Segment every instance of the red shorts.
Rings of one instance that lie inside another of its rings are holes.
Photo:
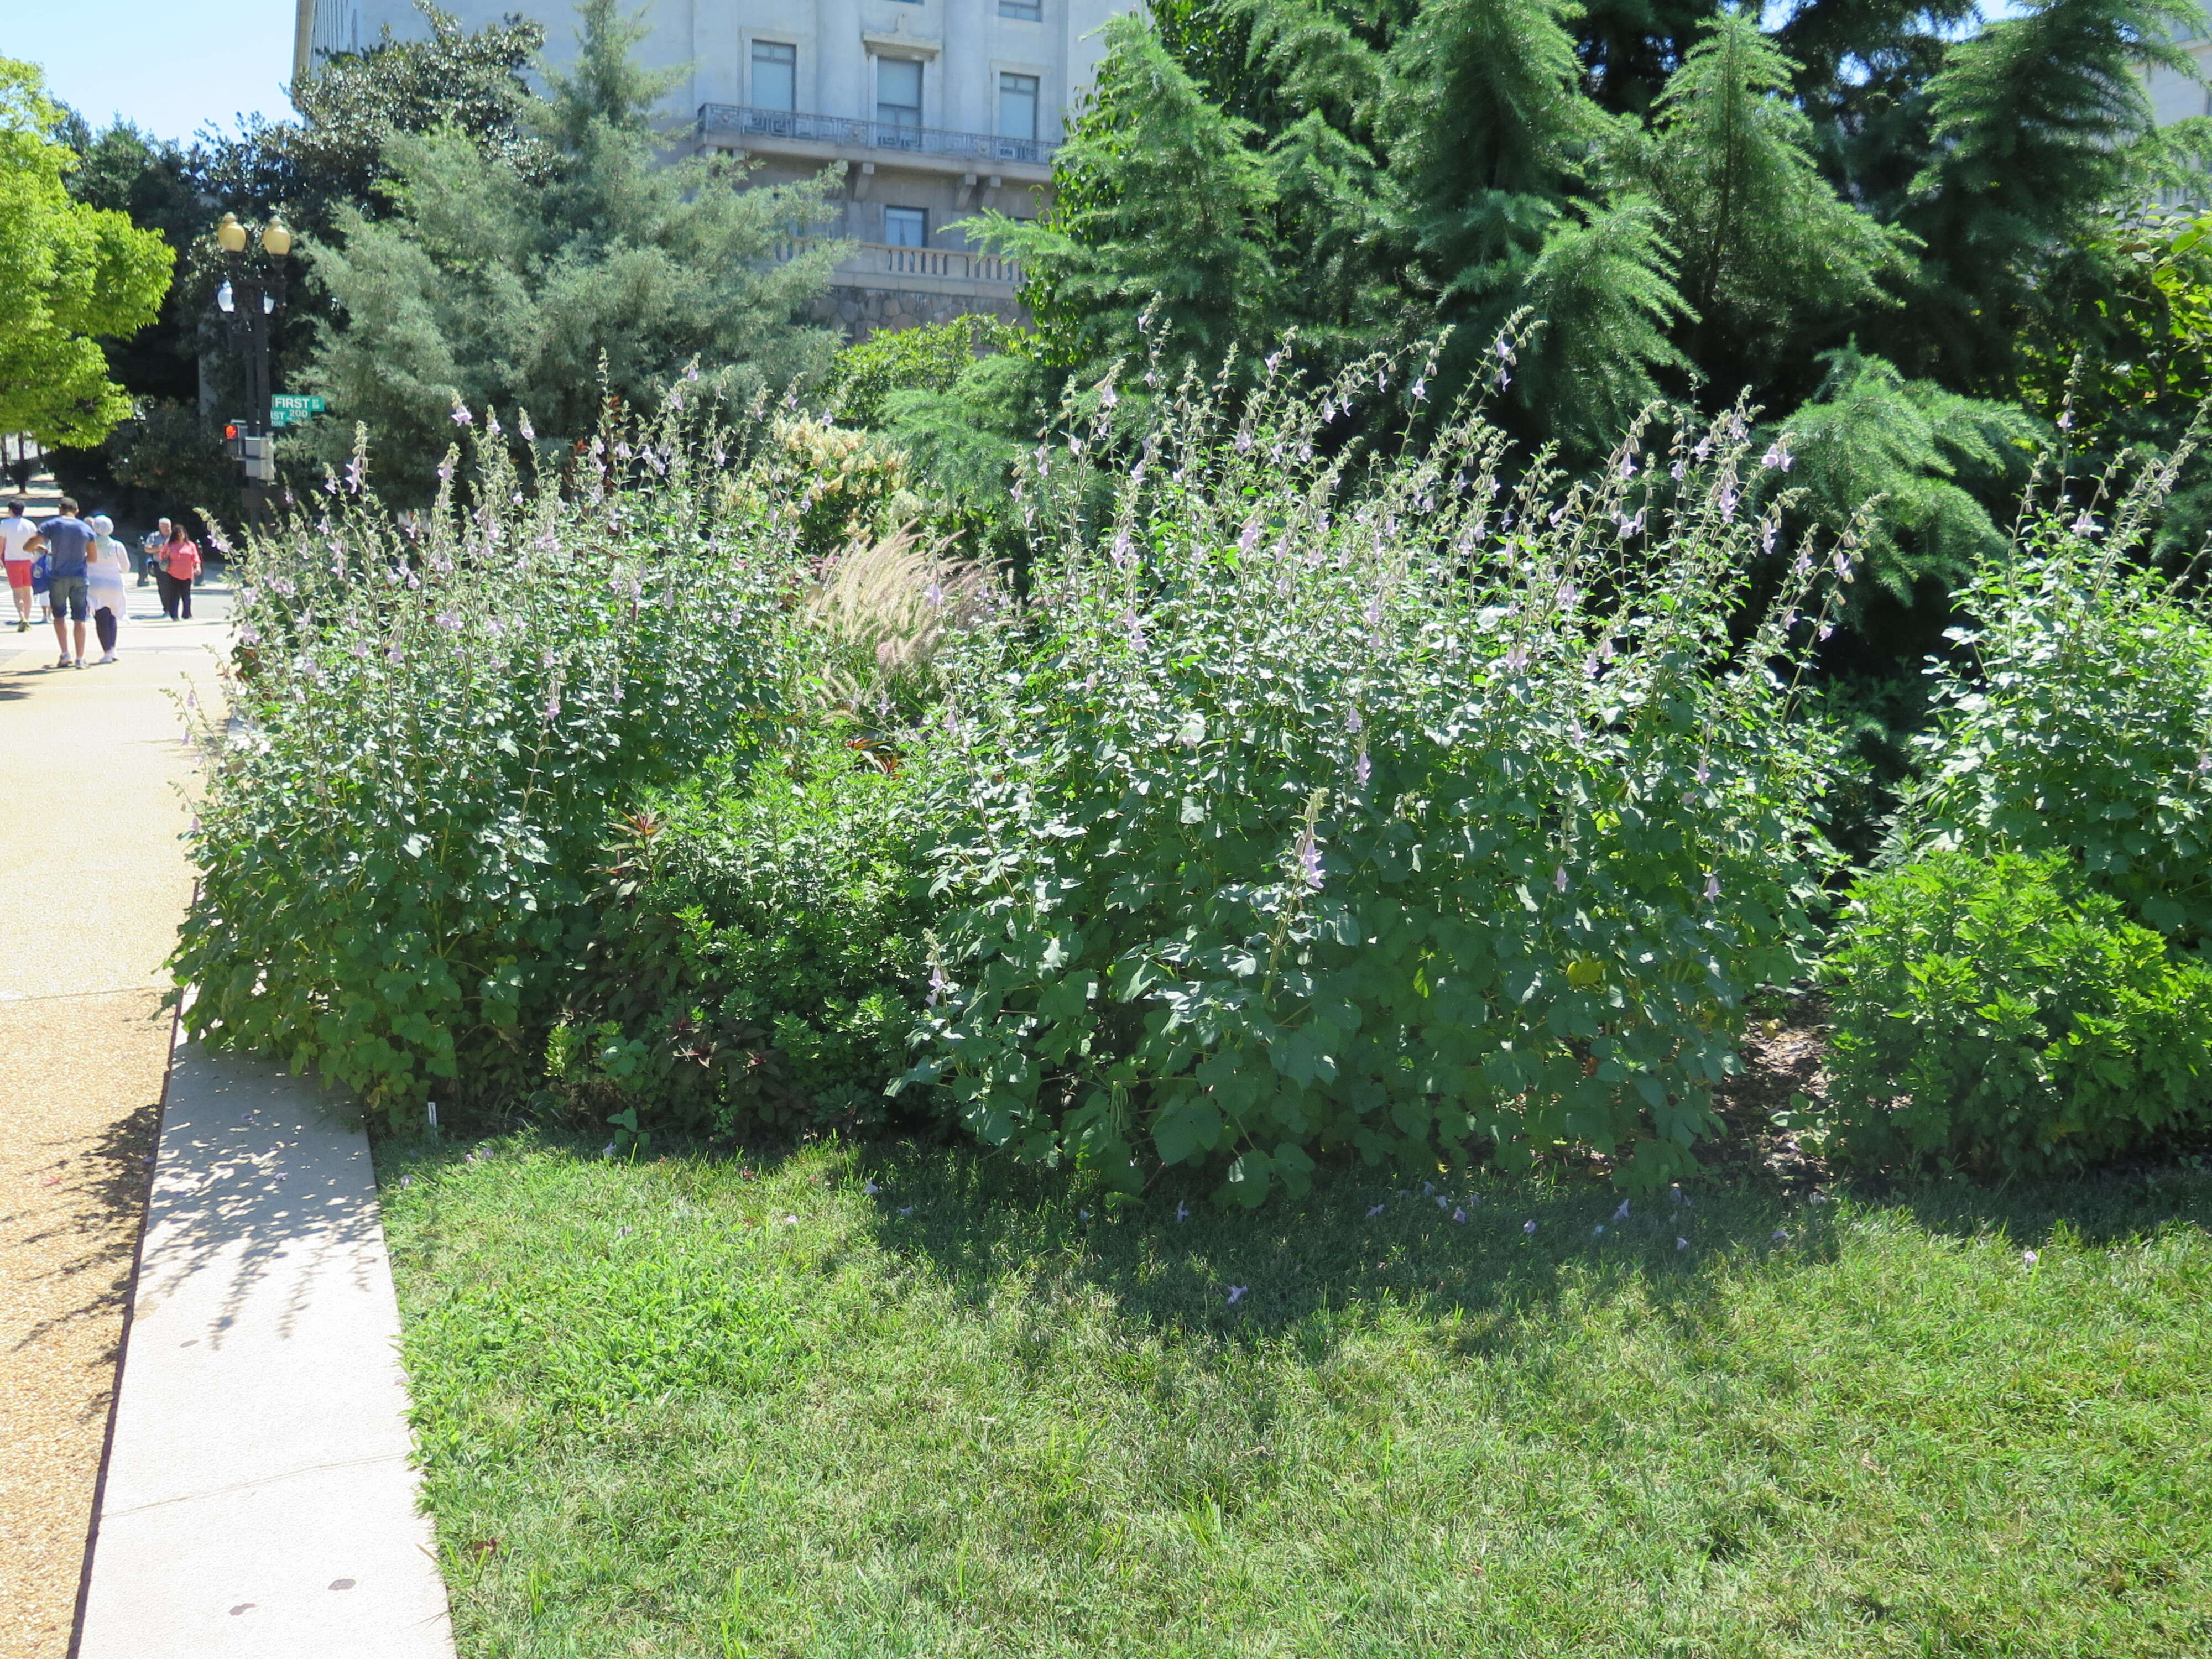
[[[33,562],[29,560],[4,562],[9,588],[26,589],[32,587]]]

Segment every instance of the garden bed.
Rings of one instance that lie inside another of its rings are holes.
[[[1124,1206],[966,1151],[817,1144],[785,1155],[605,1158],[599,1148],[522,1136],[461,1150],[389,1142],[380,1159],[423,1457],[464,1656],[717,1655],[1986,1654],[2177,1656],[2211,1651],[2212,1177],[2186,1169],[1997,1193],[1954,1182],[1855,1200],[1748,1176],[1677,1204],[1574,1184],[1463,1178],[1436,1194],[1324,1174],[1307,1200],[1231,1214],[1164,1183]]]

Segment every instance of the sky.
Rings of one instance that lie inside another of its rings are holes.
[[[291,113],[283,89],[290,76],[295,0],[0,0],[0,55],[31,61],[44,69],[50,94],[81,112],[97,130],[118,114],[161,137],[185,141],[204,125],[231,129],[240,113],[257,112],[275,119]]]

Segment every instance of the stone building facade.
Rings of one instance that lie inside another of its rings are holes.
[[[1049,202],[1052,155],[1064,135],[1063,116],[1096,71],[1103,23],[1137,0],[648,0],[644,62],[683,71],[668,104],[669,124],[692,147],[747,158],[756,183],[787,182],[833,170],[841,183],[838,219],[822,232],[851,240],[854,252],[838,269],[824,309],[854,337],[981,312],[1023,321],[1018,264],[971,246],[964,222],[981,209],[1032,218]],[[386,27],[401,37],[426,31],[410,0],[296,0],[295,69],[305,70],[319,55],[372,45]],[[465,26],[477,28],[517,12],[544,23],[553,59],[574,50],[574,15],[566,0],[443,0]]]

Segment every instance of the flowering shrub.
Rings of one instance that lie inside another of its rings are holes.
[[[203,876],[173,966],[195,993],[184,1017],[193,1035],[213,1043],[266,1049],[400,1115],[448,1088],[510,1099],[537,1080],[546,1027],[593,924],[586,897],[611,817],[744,737],[790,680],[784,611],[794,587],[782,543],[726,483],[717,436],[687,442],[674,415],[603,432],[566,483],[517,473],[491,418],[480,428],[457,409],[456,429],[481,447],[469,494],[459,490],[449,457],[436,504],[419,519],[397,519],[368,503],[361,455],[313,506],[244,553],[230,729],[204,733],[214,760],[191,841]]]
[[[2212,625],[2200,601],[2135,562],[2154,509],[2186,456],[2154,465],[2112,513],[2042,517],[2015,550],[1989,563],[1966,592],[1974,625],[1953,635],[1964,648],[1938,681],[1938,718],[1923,743],[1929,784],[1899,817],[1901,844],[2065,851],[2090,880],[2179,948],[2198,948],[2212,933]]]
[[[1690,1146],[1717,1125],[1707,1091],[1731,1068],[1745,994],[1803,967],[1824,852],[1811,821],[1822,787],[1822,741],[1788,717],[1797,654],[1827,623],[1808,550],[1773,609],[1735,638],[1745,570],[1774,544],[1780,507],[1753,518],[1746,484],[1789,456],[1749,450],[1743,421],[1627,437],[1600,483],[1568,487],[1540,469],[1511,490],[1498,479],[1499,435],[1469,418],[1396,461],[1324,448],[1355,400],[1387,397],[1394,366],[1372,361],[1311,392],[1274,377],[1249,404],[1219,405],[1185,389],[1133,454],[1115,457],[1110,523],[1088,527],[1116,398],[1106,387],[1091,428],[1034,457],[1019,495],[1034,536],[1058,549],[1038,565],[1030,616],[984,637],[941,717],[937,816],[952,825],[935,878],[951,907],[935,939],[927,1019],[909,1084],[939,1085],[981,1139],[1037,1161],[1074,1160],[1133,1186],[1153,1163],[1214,1165],[1237,1202],[1303,1185],[1316,1154],[1340,1150],[1416,1167],[1486,1154],[1511,1166],[1568,1145],[1615,1156],[1624,1184],[1659,1183],[1687,1168]]]
[[[2121,902],[2090,886],[2067,854],[1935,852],[1858,883],[1825,975],[1832,993],[1834,1030],[1826,1131],[1836,1155],[1868,1163],[1936,1154],[1979,1170],[2033,1172],[2136,1150],[2179,1126],[2212,1122],[2212,972],[2196,958],[2172,958],[2158,934],[2128,920]]]

